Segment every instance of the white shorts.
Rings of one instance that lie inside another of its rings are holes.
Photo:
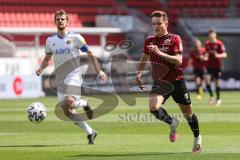
[[[75,98],[76,100],[81,99],[81,95],[77,95],[65,94],[58,92],[57,91],[58,101],[58,102],[62,102],[63,101],[65,97],[70,96]]]
[[[82,80],[82,76],[81,72],[77,69],[67,75],[65,79],[64,75],[60,75],[56,76],[57,89],[58,93],[57,91],[58,100],[59,102],[63,101],[66,96],[72,96],[76,98],[76,99],[80,99],[81,97],[81,90]],[[62,76],[63,78],[61,78]],[[62,79],[64,78],[64,80]]]

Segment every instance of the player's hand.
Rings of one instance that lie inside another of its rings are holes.
[[[42,73],[42,69],[40,68],[36,70],[36,75],[38,76]]]
[[[209,57],[209,54],[207,52],[204,56],[204,61],[208,61]]]
[[[100,80],[102,81],[106,81],[108,78],[106,74],[105,75],[105,71],[104,73],[101,69],[100,71],[97,72],[99,73],[97,73]]]
[[[141,75],[137,75],[136,78],[137,85],[138,85],[141,90],[146,90],[144,85],[141,79]]]
[[[147,48],[152,52],[153,52],[157,54],[161,54],[162,53],[159,49],[157,45],[148,45]]]
[[[216,52],[214,52],[214,56],[215,58],[219,58],[218,55],[218,53]]]

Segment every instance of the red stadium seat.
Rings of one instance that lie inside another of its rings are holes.
[[[96,15],[101,14],[128,14],[128,10],[123,10],[117,6],[116,0],[92,0],[88,1],[82,0],[43,0],[39,1],[35,0],[0,0],[0,10],[2,17],[0,21],[1,25],[7,24],[10,25],[10,23],[14,21],[14,25],[21,25],[26,24],[33,25],[35,24],[28,21],[33,21],[37,26],[42,25],[52,26],[53,15],[56,10],[62,8],[74,16],[71,19],[71,25],[75,25],[79,26],[89,22],[94,24]],[[166,10],[171,19],[176,19],[180,15],[185,15],[189,17],[224,17],[226,8],[230,6],[230,0],[223,0],[219,1],[211,0],[172,0],[170,1],[166,1],[167,4],[165,10]],[[141,12],[147,15],[151,14],[153,10],[158,10],[163,8],[163,6],[159,0],[151,0],[151,4],[148,0],[126,0],[126,5],[133,8],[137,9]],[[240,7],[240,1],[238,1],[236,5]],[[38,21],[42,23],[38,24]]]
[[[1,19],[0,20],[1,25],[5,25],[9,27],[40,27],[38,26],[47,27],[49,26],[54,27],[53,16],[51,13],[19,13],[21,12],[14,13],[6,12],[4,13],[0,12]],[[82,23],[77,14],[69,14],[69,16],[71,19],[70,23],[72,26],[81,27],[82,25]],[[94,15],[93,18],[95,18]]]
[[[83,23],[87,22],[94,23],[95,23],[95,19],[96,15],[101,14],[127,14],[129,13],[125,11],[121,11],[114,0],[92,0],[88,1],[82,0],[50,0],[52,1],[47,0],[43,0],[39,1],[35,0],[0,0],[0,12],[13,13],[20,13],[18,14],[17,14],[17,21],[19,18],[19,14],[29,14],[30,18],[31,19],[27,21],[38,19],[39,19],[44,26],[45,21],[49,19],[52,21],[53,19],[52,15],[55,11],[59,9],[63,9],[67,11],[68,13],[79,14],[83,20]],[[72,24],[80,26],[81,22],[82,23],[78,16],[76,16],[71,19],[72,23]],[[50,13],[51,13],[51,17],[47,19],[46,20],[45,14],[43,17],[42,12],[43,14]],[[31,16],[37,16],[35,15],[40,16],[34,18]],[[31,13],[37,13],[32,15]],[[29,23],[30,26],[33,23]],[[0,24],[4,24],[6,23],[2,23]],[[38,25],[37,22],[36,25]],[[145,2],[141,3],[142,4]]]

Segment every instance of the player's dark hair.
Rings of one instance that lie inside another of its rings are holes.
[[[212,29],[211,28],[208,32],[208,34],[215,33],[216,33],[216,31]]]
[[[66,17],[67,22],[68,20],[68,13],[62,9],[61,9],[59,10],[58,10],[55,12],[54,19],[56,22],[56,17],[59,16],[65,15]]]
[[[161,11],[153,11],[151,15],[152,19],[154,17],[163,17],[163,20],[166,22],[168,22],[168,17],[166,13],[167,12]]]

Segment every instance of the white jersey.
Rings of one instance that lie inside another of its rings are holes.
[[[47,38],[46,43],[45,49],[45,53],[49,54],[53,54],[53,58],[55,65],[56,69],[57,68],[69,60],[78,56],[80,55],[79,50],[86,51],[87,46],[84,38],[79,34],[77,34],[73,32],[68,32],[68,34],[64,37],[63,38],[56,34]]]
[[[77,34],[73,32],[68,32],[68,33],[65,37],[61,37],[57,34],[54,35],[47,38],[45,48],[45,53],[48,54],[52,54],[55,65],[55,69],[57,88],[58,86],[58,92],[69,95],[72,92],[65,93],[66,91],[63,92],[61,88],[65,88],[64,84],[66,85],[81,86],[82,82],[82,75],[81,77],[82,68],[79,68],[80,64],[79,58],[80,54],[80,50],[84,52],[88,51],[88,47],[83,37],[79,34]]]

